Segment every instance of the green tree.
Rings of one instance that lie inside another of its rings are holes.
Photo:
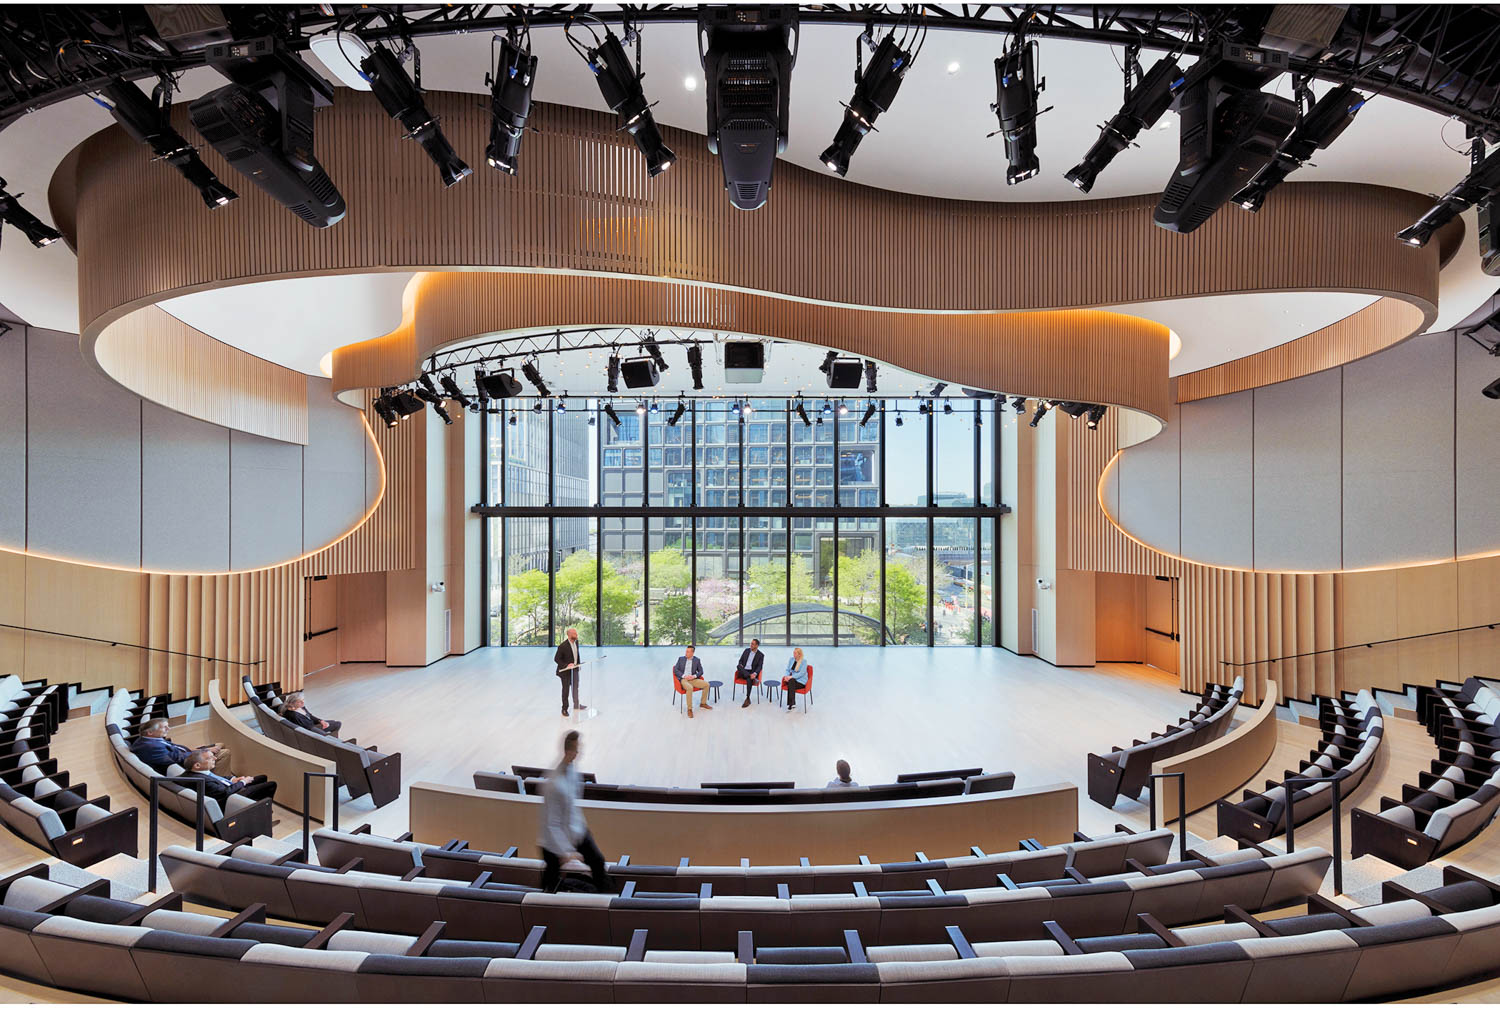
[[[668,595],[654,605],[651,612],[651,635],[654,643],[688,645],[693,642],[692,629],[692,597],[684,593]],[[705,642],[713,625],[707,615],[700,612],[697,623],[697,641]]]
[[[548,580],[546,571],[534,569],[509,575],[507,594],[510,623],[510,642],[516,644],[544,643],[546,639],[548,592]]]
[[[886,622],[888,631],[898,642],[925,643],[926,636],[923,626],[926,616],[927,593],[925,587],[914,575],[907,565],[900,563],[889,563],[886,567]]]
[[[745,592],[745,607],[750,610],[770,605],[783,604],[787,597],[787,570],[785,561],[776,558],[752,562],[746,571]],[[791,599],[798,601],[810,599],[812,595],[812,579],[807,558],[801,555],[792,556],[791,581]]]
[[[688,588],[691,580],[690,562],[686,554],[679,547],[665,547],[650,553],[650,576],[652,589],[667,589],[684,590]]]

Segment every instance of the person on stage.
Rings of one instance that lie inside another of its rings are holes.
[[[736,678],[743,679],[747,686],[747,693],[741,708],[750,706],[750,692],[760,686],[764,655],[759,649],[759,639],[752,639],[749,647],[743,650],[738,662],[735,672]]]
[[[794,711],[796,707],[796,691],[806,686],[806,667],[802,648],[796,647],[788,663],[782,683],[783,694],[787,698],[787,711]]]
[[[695,647],[688,645],[683,656],[676,660],[673,670],[674,677],[680,682],[684,692],[688,717],[693,718],[693,691],[701,691],[699,707],[703,710],[712,710],[712,706],[707,701],[708,682],[704,677],[701,661],[694,656]]]
[[[563,862],[581,858],[590,868],[594,887],[600,893],[614,893],[603,858],[589,831],[583,814],[578,805],[583,785],[582,778],[576,766],[580,734],[575,730],[564,735],[562,760],[546,777],[543,792],[543,807],[538,840],[544,863],[541,886],[545,892],[556,892],[560,882]],[[570,629],[570,639],[576,643],[576,632]]]
[[[569,626],[566,631],[566,638],[559,646],[555,654],[556,674],[561,682],[561,709],[563,717],[569,715],[569,694],[571,690],[573,707],[581,711],[584,707],[579,698],[579,677],[581,661],[581,655],[577,629]]]

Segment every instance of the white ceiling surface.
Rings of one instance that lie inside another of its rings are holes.
[[[1122,84],[1113,49],[1082,43],[1041,40],[1040,69],[1047,79],[1038,134],[1042,174],[1014,188],[1003,185],[1004,154],[988,104],[994,100],[993,59],[1002,43],[991,34],[932,31],[894,103],[853,158],[849,181],[906,192],[982,200],[1053,200],[1085,198],[1061,177],[1097,136],[1097,126],[1118,108]],[[399,320],[399,291],[405,275],[276,282],[276,290],[218,291],[173,300],[169,310],[216,337],[273,361],[316,375],[318,359],[335,345],[382,334]],[[1433,193],[1446,190],[1466,170],[1466,157],[1444,146],[1444,118],[1385,98],[1375,98],[1335,144],[1293,178],[1362,181]],[[1139,313],[1172,326],[1185,342],[1173,373],[1223,362],[1300,336],[1360,308],[1354,295],[1269,295],[1138,305]],[[823,172],[818,156],[831,139],[853,86],[854,27],[811,26],[806,29],[792,85],[790,141],[785,160]],[[0,133],[0,174],[47,221],[46,186],[59,161],[88,135],[113,123],[106,111],[82,96],[29,115]],[[65,246],[36,250],[12,231],[0,245],[0,303],[33,325],[67,331],[77,330],[76,260]],[[692,25],[651,25],[642,34],[647,93],[661,122],[699,132],[704,131],[704,89]],[[1176,160],[1176,116],[1168,113],[1161,128],[1147,132],[1100,176],[1092,198],[1159,192]],[[537,100],[604,109],[593,77],[556,29],[538,29],[532,39],[538,62]],[[480,93],[490,49],[487,35],[426,38],[421,43],[425,88]],[[1439,327],[1466,316],[1495,286],[1477,269],[1472,212],[1464,250],[1444,274]],[[223,82],[212,70],[185,74],[179,101],[189,100]],[[479,174],[493,176],[474,141],[460,151]],[[1445,138],[1461,144],[1462,130],[1449,123]]]

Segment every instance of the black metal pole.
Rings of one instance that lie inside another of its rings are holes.
[[[159,817],[159,801],[158,788],[160,779],[152,778],[150,782],[149,797],[149,820],[148,843],[149,860],[148,869],[148,890],[155,892],[157,887],[157,868]]]

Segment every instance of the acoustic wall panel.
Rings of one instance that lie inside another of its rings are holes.
[[[303,446],[230,431],[230,502],[231,566],[237,570],[282,562],[301,554],[303,509],[302,500],[302,464]]]
[[[1345,569],[1395,565],[1453,557],[1454,546],[1454,345],[1451,333],[1425,335],[1344,368],[1344,400],[1343,505]]]
[[[76,336],[31,328],[27,345],[28,402],[27,549],[60,556],[84,557],[107,564],[138,566],[141,559],[141,400],[81,362]]]
[[[1179,484],[1180,476],[1181,407],[1174,403],[1170,408],[1166,429],[1155,437],[1124,452],[1116,465],[1119,475],[1117,517],[1124,528],[1149,545],[1170,554],[1181,553]]]
[[[1455,457],[1456,551],[1458,556],[1493,551],[1500,545],[1500,402],[1483,396],[1480,390],[1500,375],[1500,363],[1472,341],[1457,337],[1455,377]]]
[[[312,550],[324,546],[348,530],[363,513],[366,492],[365,451],[367,442],[360,412],[333,399],[329,380],[309,377],[307,381],[307,406],[308,440],[303,456],[303,550]]]
[[[228,429],[183,415],[143,400],[142,423],[142,566],[155,569],[211,571],[226,570],[230,561],[230,449]]]
[[[1254,390],[1254,566],[1262,570],[1336,569],[1341,564],[1341,371],[1335,369]]]
[[[1253,566],[1253,392],[1247,392],[1184,404],[1180,407],[1181,427],[1181,553],[1206,564],[1247,568]]]
[[[27,372],[25,364],[28,329],[16,325],[9,334],[0,335],[0,546],[19,549],[25,547],[26,529],[26,453],[27,407],[26,392]]]

